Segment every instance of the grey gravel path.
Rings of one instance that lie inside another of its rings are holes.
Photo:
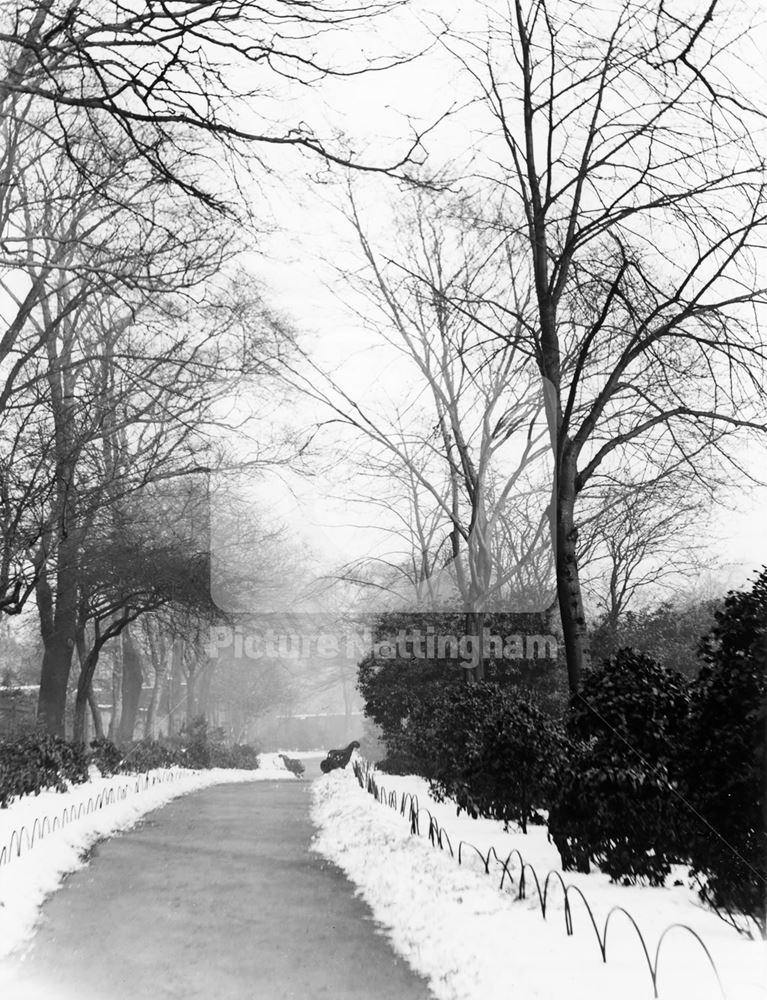
[[[140,827],[99,845],[89,866],[72,875],[44,907],[44,922],[19,968],[18,1000],[30,991],[53,1000],[239,1000],[425,1000],[431,995],[425,985],[394,952],[374,924],[369,910],[340,871],[310,851],[310,781],[277,781],[215,787],[177,799],[146,817]],[[4,990],[3,1000],[17,1000]]]

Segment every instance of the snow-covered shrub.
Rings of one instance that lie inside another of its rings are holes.
[[[452,797],[460,809],[475,817],[483,817],[518,823],[526,833],[527,824],[540,818],[538,810],[547,808],[555,785],[564,749],[564,736],[558,724],[529,698],[516,689],[493,682],[482,681],[442,689],[439,696],[413,713],[408,723],[409,751],[427,764],[426,770],[433,792],[438,798]]]
[[[549,817],[549,832],[560,853],[564,869],[589,870],[590,861],[596,863],[613,878],[627,882],[645,879],[654,885],[662,884],[680,850],[680,808],[674,785],[678,782],[677,767],[688,710],[687,682],[681,674],[667,669],[649,656],[628,648],[620,650],[587,677],[580,692],[572,697],[565,726],[573,748],[561,775],[560,790]]]
[[[235,744],[231,746],[217,744],[211,755],[211,765],[215,767],[254,770],[259,767],[259,748],[250,744]]]
[[[187,766],[193,768],[211,768],[211,749],[208,723],[204,716],[200,715],[183,725],[179,738],[179,744]]]
[[[84,748],[58,737],[40,733],[34,733],[16,739],[0,739],[0,807],[6,807],[14,798],[27,794],[39,794],[41,790],[53,788],[65,792],[69,784],[85,782],[88,778],[88,761]]]
[[[141,773],[158,768],[177,766],[199,769],[214,767],[253,770],[259,767],[258,748],[248,744],[229,746],[224,742],[223,731],[209,728],[203,719],[194,721],[180,736],[170,740],[141,740],[119,750],[110,740],[94,740],[91,744],[92,749],[91,760],[104,775],[119,773]]]
[[[193,719],[184,726],[176,741],[176,749],[177,761],[187,767],[199,769],[206,769],[211,767],[253,769],[258,768],[258,748],[250,745],[227,745],[223,728],[210,726],[204,716],[200,715]]]
[[[143,773],[155,769],[176,766],[190,766],[179,748],[163,741],[146,739],[135,743],[123,751],[123,763],[121,767],[122,771]]]
[[[695,811],[690,813],[689,847],[693,873],[700,877],[702,897],[736,924],[738,913],[754,920],[763,936],[767,931],[767,816],[765,804],[767,712],[767,569],[763,570],[750,592],[730,592],[711,632],[701,643],[702,670],[692,689],[686,761],[686,798]]]

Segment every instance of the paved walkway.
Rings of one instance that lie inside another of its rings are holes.
[[[19,998],[29,990],[53,1000],[253,1000],[428,1000],[428,989],[394,953],[373,922],[370,912],[341,872],[308,849],[313,830],[309,819],[310,781],[279,781],[214,787],[176,800],[146,817],[139,828],[98,845],[90,865],[71,876],[44,907],[44,922],[20,968]]]

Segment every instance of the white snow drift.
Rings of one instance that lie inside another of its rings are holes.
[[[653,1000],[652,982],[639,940],[624,915],[615,913],[608,930],[608,961],[604,965],[587,912],[573,902],[574,935],[566,935],[561,890],[555,892],[546,921],[542,917],[533,891],[522,901],[499,889],[500,875],[486,875],[478,857],[459,867],[448,851],[434,849],[426,836],[411,835],[408,820],[361,789],[350,770],[333,772],[314,784],[313,818],[319,829],[313,847],[347,873],[400,954],[424,977],[439,1000],[492,1000],[513,997],[522,1000],[567,996],[569,1000],[592,1000],[601,996],[633,1000]],[[610,908],[621,905],[633,915],[644,934],[652,960],[661,933],[671,923],[687,923],[700,933],[717,965],[728,1000],[763,1000],[767,995],[767,951],[763,943],[747,941],[697,904],[693,894],[686,888],[662,889],[614,886],[604,874],[573,876],[564,874],[565,882],[577,884],[588,898],[600,929]],[[414,792],[448,831],[455,849],[463,837],[485,850],[492,844],[503,859],[515,847],[544,875],[558,864],[558,857],[540,827],[528,834],[504,833],[501,823],[456,816],[455,804],[431,801],[425,781],[378,775],[389,790]],[[661,953],[658,984],[661,1000],[713,1000],[722,994],[703,952],[690,935],[677,929],[669,933]],[[428,831],[428,817],[423,817],[422,832]]]

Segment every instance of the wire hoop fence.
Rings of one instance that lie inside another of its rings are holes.
[[[58,811],[45,814],[12,830],[9,841],[0,849],[0,869],[34,848],[35,844],[44,840],[46,836],[64,828],[71,823],[113,804],[123,801],[130,795],[145,791],[156,785],[175,781],[182,777],[200,772],[187,770],[172,770],[168,769],[134,776],[119,786],[103,789],[84,800]]]
[[[460,866],[466,863],[466,857],[478,858],[487,876],[500,876],[499,890],[512,893],[516,884],[516,899],[534,898],[544,920],[550,912],[550,888],[553,884],[562,890],[565,931],[568,936],[574,935],[573,900],[584,909],[588,919],[583,923],[593,931],[603,963],[608,960],[608,931],[617,918],[623,918],[633,929],[639,942],[656,1000],[659,995],[659,978],[661,959],[668,951],[667,941],[672,931],[688,935],[697,943],[715,980],[723,1000],[727,998],[718,969],[708,948],[696,931],[684,923],[674,923],[663,929],[652,955],[645,937],[631,913],[621,906],[612,907],[600,926],[589,902],[579,887],[566,883],[559,871],[550,869],[542,879],[534,866],[525,860],[519,850],[514,849],[503,859],[492,846],[485,852],[469,841],[462,840],[456,845],[428,808],[421,806],[417,795],[407,792],[388,791],[377,779],[374,767],[358,759],[352,765],[359,785],[379,802],[395,810],[409,821],[411,835],[426,836],[433,847],[448,851]]]

